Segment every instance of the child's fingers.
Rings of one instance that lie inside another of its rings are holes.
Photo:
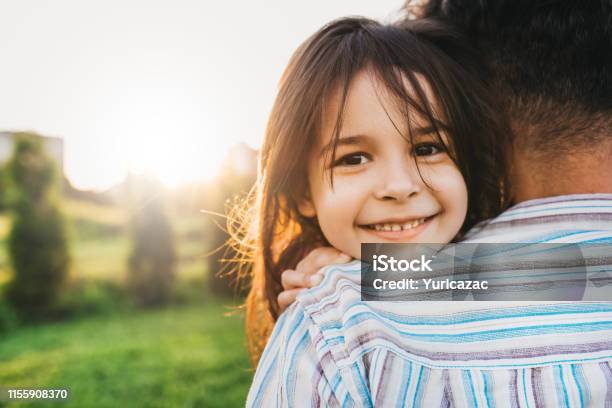
[[[304,282],[303,285],[308,286],[315,286],[311,284],[310,277],[318,272],[322,268],[329,265],[349,262],[352,258],[348,255],[343,253],[332,247],[319,247],[310,252],[303,260],[298,263],[296,270],[303,275]],[[315,285],[321,281],[319,280]]]
[[[318,285],[323,279],[323,273],[318,273],[321,268],[331,264],[344,263],[350,261],[351,257],[331,247],[321,247],[312,251],[300,262],[295,270],[291,269],[285,270],[281,275],[281,284],[285,292],[289,292],[294,289],[308,288]],[[293,296],[291,302],[296,298]]]
[[[292,303],[294,302],[298,294],[303,290],[318,285],[324,278],[323,273],[318,273],[320,269],[328,265],[349,262],[352,258],[348,255],[341,252],[332,247],[320,247],[310,252],[303,260],[299,262],[295,270],[291,269],[285,270],[281,275],[281,283],[284,291],[279,294],[277,299],[281,312]]]
[[[305,284],[304,275],[303,273],[296,270],[289,269],[282,272],[281,277],[281,283],[284,290],[286,291],[292,289],[309,287]]]
[[[280,293],[277,298],[278,304],[281,311],[283,311],[296,300],[297,295],[305,289],[303,288],[298,288],[296,289],[286,290]]]

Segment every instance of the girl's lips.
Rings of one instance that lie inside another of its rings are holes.
[[[361,229],[366,231],[366,232],[384,240],[401,242],[415,237],[421,233],[429,226],[431,221],[438,214],[425,218],[424,222],[413,228],[405,229],[397,231],[377,230],[367,226],[359,226]]]

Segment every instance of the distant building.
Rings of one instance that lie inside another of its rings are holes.
[[[49,156],[53,158],[56,162],[59,170],[63,175],[64,153],[64,146],[63,139],[55,137],[40,136],[47,152]],[[5,164],[12,156],[17,132],[0,132],[0,165]]]

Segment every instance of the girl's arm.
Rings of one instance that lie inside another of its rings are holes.
[[[348,255],[343,253],[332,247],[321,247],[313,250],[303,259],[298,263],[295,270],[290,269],[283,272],[281,276],[283,291],[279,294],[278,299],[279,306],[282,311],[294,302],[298,294],[303,290],[315,286],[321,282],[323,278],[322,268],[331,264],[340,264],[349,262],[353,259]]]

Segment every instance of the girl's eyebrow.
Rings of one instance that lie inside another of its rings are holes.
[[[451,129],[444,123],[436,120],[435,126],[432,124],[428,126],[418,127],[412,128],[413,135],[418,136],[424,136],[438,132],[440,133],[447,132]]]
[[[352,135],[338,138],[337,143],[333,140],[331,141],[321,149],[320,155],[323,157],[330,151],[334,148],[334,144],[338,147],[346,145],[358,145],[364,143],[365,139],[371,138],[366,135]]]
[[[432,133],[435,133],[436,129],[432,126],[425,126],[427,127],[422,127],[413,129],[413,134],[416,136],[421,136],[428,135]],[[439,125],[437,130],[442,130]]]

